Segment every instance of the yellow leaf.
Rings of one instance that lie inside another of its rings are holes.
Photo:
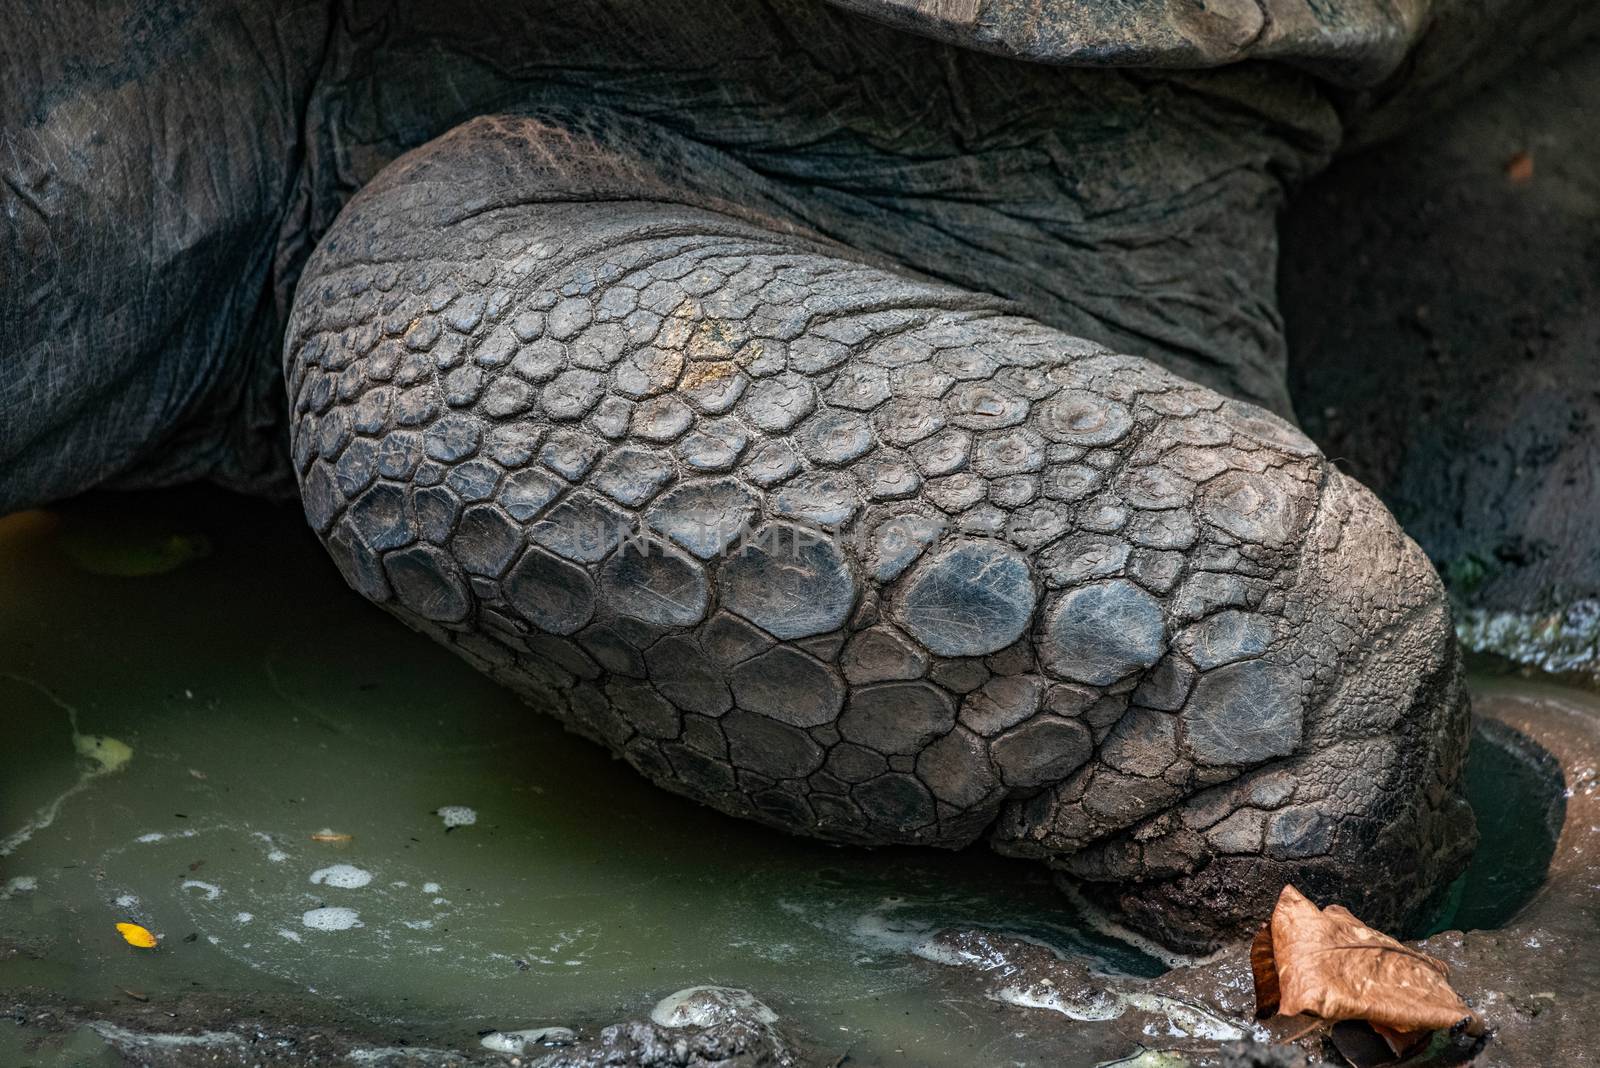
[[[80,755],[96,762],[100,767],[96,774],[114,772],[126,765],[133,755],[132,748],[111,736],[75,734],[73,739],[75,748]]]
[[[142,926],[131,922],[119,922],[115,926],[126,942],[132,946],[145,949],[156,948],[159,944],[157,939],[149,930]]]

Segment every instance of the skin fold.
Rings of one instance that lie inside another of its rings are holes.
[[[1249,928],[1288,880],[1386,927],[1416,919],[1466,863],[1474,832],[1460,789],[1468,715],[1444,593],[1429,563],[1370,494],[1337,471],[1291,423],[1275,294],[1276,216],[1286,194],[1336,151],[1357,103],[1389,92],[1384,48],[1342,66],[1292,61],[1293,34],[1241,51],[1211,43],[1179,66],[1034,63],[940,41],[817,2],[766,3],[71,6],[16,27],[4,132],[10,288],[1,319],[1,506],[22,507],[98,485],[150,485],[203,477],[258,493],[300,495],[309,522],[353,587],[678,793],[788,831],[859,843],[972,844],[1042,860],[1168,943],[1198,948]]]

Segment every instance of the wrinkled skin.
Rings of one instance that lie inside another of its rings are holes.
[[[23,92],[6,129],[12,277],[0,339],[13,342],[0,386],[8,507],[104,484],[141,485],[204,476],[266,493],[297,485],[309,520],[352,586],[671,788],[727,812],[839,841],[961,846],[985,837],[1000,851],[1044,859],[1170,943],[1198,947],[1249,928],[1287,880],[1388,927],[1418,916],[1466,861],[1473,829],[1459,786],[1468,716],[1443,591],[1428,562],[1369,493],[1339,473],[1290,422],[1273,288],[1274,216],[1287,186],[1324,164],[1353,97],[1289,66],[1249,63],[1189,73],[1038,66],[941,44],[803,0],[778,3],[318,9],[95,10],[71,46],[51,27],[21,27]],[[97,373],[51,373],[92,350]]]

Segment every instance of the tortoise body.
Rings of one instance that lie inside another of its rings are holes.
[[[252,0],[192,7],[84,2],[14,28],[4,75],[8,298],[0,310],[3,507],[22,507],[98,485],[151,485],[204,476],[263,494],[294,494],[351,585],[677,792],[780,828],[852,842],[991,843],[1085,881],[1165,940],[1196,947],[1253,924],[1286,880],[1393,924],[1420,914],[1467,859],[1473,830],[1460,787],[1468,718],[1444,594],[1428,562],[1369,494],[1339,473],[1291,423],[1274,286],[1275,219],[1287,189],[1322,166],[1361,115],[1376,124],[1403,107],[1407,56],[1457,55],[1461,9],[1413,3],[986,3],[980,0],[813,0],[300,6]]]

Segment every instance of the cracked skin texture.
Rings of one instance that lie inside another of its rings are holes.
[[[1256,922],[1286,880],[1395,926],[1418,914],[1464,863],[1473,835],[1459,783],[1468,720],[1448,611],[1431,565],[1382,508],[1282,418],[1026,317],[1005,301],[899,270],[812,231],[755,180],[740,208],[718,195],[741,174],[692,171],[725,161],[624,117],[594,111],[478,117],[402,158],[356,196],[310,258],[284,346],[295,462],[308,518],[353,587],[619,755],[653,781],[728,813],[837,841],[965,846],[985,836],[998,851],[1042,859],[1169,943],[1199,948]]]
[[[63,2],[49,18],[9,19],[15,64],[0,64],[2,276],[18,280],[0,311],[0,508],[26,507],[91,487],[213,479],[258,493],[295,492],[350,583],[677,791],[783,828],[847,841],[993,845],[1050,863],[1168,942],[1197,946],[1250,924],[1286,879],[1396,927],[1461,868],[1473,834],[1458,790],[1467,718],[1446,614],[1434,574],[1386,513],[1269,410],[1289,414],[1275,293],[1276,214],[1288,189],[1324,164],[1424,23],[1363,2],[1315,7],[1267,1],[1273,19],[1250,30],[1251,5],[1147,5],[1131,23],[1097,2],[1045,51],[1003,40],[1000,3],[963,31],[848,0],[968,47],[955,47],[805,0],[524,3]],[[1418,47],[1458,85],[1476,77],[1469,48],[1430,49],[1431,28]],[[1439,3],[1431,27],[1483,6]]]

